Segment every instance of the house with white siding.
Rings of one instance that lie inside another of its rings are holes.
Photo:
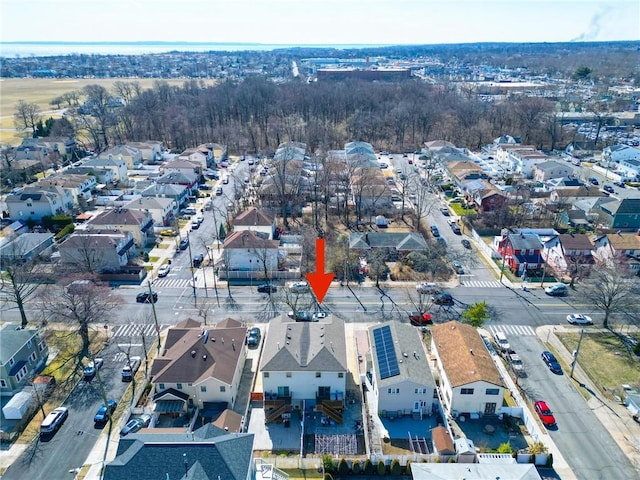
[[[444,323],[431,327],[432,336],[431,341],[432,367],[440,378],[440,391],[446,412],[450,414],[461,413],[473,413],[483,415],[493,415],[498,414],[503,403],[504,393],[504,386],[499,372],[483,340],[476,329],[468,325],[455,321]]]
[[[278,317],[270,321],[269,329],[265,338],[259,371],[262,377],[262,384],[264,395],[265,423],[281,422],[290,418],[291,411],[312,408],[341,424],[346,390],[347,364],[344,322],[335,316],[330,316],[317,322],[297,322],[284,316]]]
[[[408,324],[397,322],[389,322],[384,324],[373,326],[368,331],[371,348],[370,358],[367,363],[371,365],[369,378],[373,393],[371,397],[373,405],[369,409],[377,411],[379,416],[392,418],[410,415],[419,418],[432,413],[434,404],[438,403],[436,384],[428,365],[428,358],[419,330]]]

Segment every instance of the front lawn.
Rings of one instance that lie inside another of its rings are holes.
[[[578,363],[600,391],[610,399],[613,393],[620,395],[622,384],[637,384],[640,379],[640,359],[628,350],[618,336],[612,333],[591,333],[585,332],[580,348]],[[580,335],[576,333],[556,334],[570,352],[576,350]]]

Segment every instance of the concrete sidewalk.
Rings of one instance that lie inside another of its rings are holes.
[[[640,424],[634,421],[629,411],[622,405],[603,396],[578,363],[574,369],[572,382],[576,389],[589,391],[590,397],[587,401],[588,405],[602,424],[609,432],[623,452],[627,456],[634,467],[640,471]],[[559,356],[566,364],[570,365],[573,359],[572,355],[556,335],[561,332],[576,333],[575,327],[557,326],[541,326],[536,329],[536,334],[542,343],[552,346]],[[589,332],[610,332],[605,329],[590,329]],[[637,327],[634,331],[638,331]]]

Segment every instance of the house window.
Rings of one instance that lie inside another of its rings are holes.
[[[474,393],[474,389],[472,388],[462,388],[461,390],[461,394],[464,395],[473,395]]]
[[[220,392],[224,393],[225,391],[226,393],[226,386],[220,386]]]
[[[43,351],[45,348],[45,342],[43,341],[38,344],[39,351]]]
[[[31,363],[35,362],[36,358],[36,353],[34,352],[32,352],[29,357],[29,362]]]
[[[30,340],[32,339],[28,340],[27,345],[30,349],[32,346],[32,340]]]
[[[388,394],[392,394],[393,395],[401,393],[399,388],[389,388],[388,390]]]
[[[178,390],[182,390],[183,387],[181,383],[178,383],[176,386]]]
[[[26,364],[15,376],[17,381],[20,382],[27,374],[27,369]]]
[[[263,377],[265,378],[269,378],[269,372],[263,372]]]
[[[487,394],[485,395],[499,395],[499,389],[497,388],[488,388],[485,393]]]
[[[0,379],[0,387],[5,388],[7,387],[7,383],[4,379]]]
[[[161,390],[165,390],[165,384],[161,383],[159,384],[158,385],[158,389]]]
[[[436,399],[438,398],[438,393],[436,388],[434,388],[433,393],[433,398]]]
[[[13,357],[9,359],[9,365],[12,366],[15,364],[15,361]]]
[[[416,388],[415,390],[415,394],[426,394],[427,389],[425,388]]]
[[[291,378],[292,377],[292,373],[290,372],[286,372],[286,376],[287,378]]]
[[[321,372],[315,372],[315,376],[316,378],[320,378],[321,376]]]
[[[339,372],[338,374],[338,378],[344,378],[344,374],[343,372]]]
[[[204,385],[200,387],[200,391],[204,393],[205,392],[207,391],[206,386],[205,387]]]

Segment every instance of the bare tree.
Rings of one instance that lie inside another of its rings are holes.
[[[627,270],[621,262],[614,262],[609,265],[601,265],[591,273],[590,282],[586,287],[584,293],[586,299],[595,307],[604,312],[603,327],[608,328],[611,315],[616,314],[624,314],[636,319],[640,311],[640,282],[629,275]]]
[[[35,137],[38,124],[42,121],[42,116],[40,112],[40,107],[35,103],[28,103],[24,100],[19,100],[16,105],[16,111],[14,115],[14,125],[17,130],[22,131],[31,130],[31,135]]]
[[[111,312],[121,304],[121,299],[111,291],[108,285],[99,282],[89,275],[79,275],[62,278],[58,284],[48,286],[39,293],[40,309],[48,320],[66,323],[70,325],[81,338],[82,344],[78,357],[79,361],[90,356],[90,331],[92,323],[101,325],[107,323]]]

